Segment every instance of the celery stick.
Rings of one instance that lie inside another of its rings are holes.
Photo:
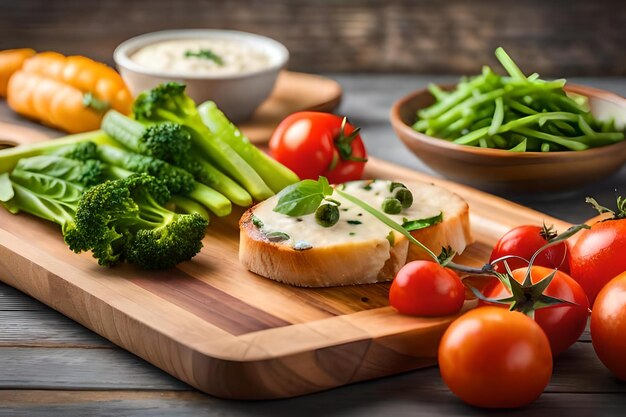
[[[277,193],[287,186],[300,180],[295,173],[286,167],[264,153],[250,142],[235,125],[230,122],[227,118],[212,101],[208,101],[198,106],[198,111],[203,122],[214,135],[230,145],[236,153],[250,165],[273,191]]]
[[[200,123],[196,124],[189,125],[193,144],[192,149],[201,154],[210,161],[217,165],[225,172],[245,188],[256,201],[263,201],[275,194],[265,183],[253,168],[242,158],[225,142],[220,138],[214,136],[205,125]]]
[[[226,197],[215,190],[201,183],[197,183],[195,188],[187,196],[193,200],[205,202],[210,210],[219,217],[222,217],[230,214],[232,207],[231,202]]]
[[[243,207],[249,207],[252,203],[252,198],[247,191],[233,180],[224,174],[212,165],[204,160],[199,160],[197,161],[200,165],[201,169],[199,173],[198,181],[212,188],[221,193],[236,205]]]

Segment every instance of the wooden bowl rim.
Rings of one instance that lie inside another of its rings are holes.
[[[394,102],[390,112],[391,125],[399,132],[398,136],[404,140],[408,139],[420,142],[435,147],[472,154],[476,156],[505,158],[512,159],[540,159],[551,160],[568,158],[577,160],[616,152],[622,148],[626,148],[626,140],[613,144],[580,151],[530,152],[511,152],[507,150],[499,149],[483,148],[458,144],[442,139],[430,136],[417,131],[403,121],[400,115],[402,108],[419,96],[430,93],[426,87],[412,92]],[[568,84],[563,88],[567,91],[593,98],[605,100],[622,106],[626,112],[626,99],[615,93],[606,90],[575,84]],[[443,89],[450,89],[456,84],[438,84],[437,86]]]

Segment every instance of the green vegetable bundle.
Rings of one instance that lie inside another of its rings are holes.
[[[67,244],[74,252],[91,251],[101,265],[110,266],[126,261],[147,269],[166,268],[193,257],[201,248],[210,211],[219,217],[231,213],[232,203],[244,207],[270,196],[298,180],[296,175],[252,145],[211,101],[199,107],[185,94],[183,84],[168,83],[140,95],[134,103],[136,121],[112,110],[104,118],[101,130],[0,151],[0,203],[13,213],[25,212],[59,224]]]
[[[461,80],[453,91],[446,92],[434,85],[429,85],[429,90],[436,100],[434,104],[418,111],[414,129],[425,134],[464,145],[520,151],[577,151],[615,143],[624,139],[624,128],[618,129],[613,120],[599,121],[590,113],[586,97],[575,95],[567,95],[564,89],[566,80],[544,81],[536,73],[526,77],[502,48],[497,48],[496,56],[509,75],[501,77],[485,65],[481,75]]]
[[[208,222],[201,211],[196,213],[192,204],[188,213],[178,213],[170,210],[164,206],[171,198],[169,190],[156,178],[146,174],[123,174],[125,178],[106,180],[106,167],[99,161],[90,159],[82,161],[61,156],[44,154],[20,159],[11,173],[0,173],[0,202],[12,213],[26,212],[60,225],[65,242],[75,252],[91,251],[101,266],[113,266],[123,261],[127,261],[145,269],[163,269],[192,258],[199,252]]]

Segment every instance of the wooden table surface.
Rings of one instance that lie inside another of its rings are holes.
[[[444,415],[452,416],[493,414],[465,405],[447,390],[436,367],[353,385],[294,399],[259,402],[225,401],[202,394],[38,302],[0,283],[0,416],[196,416],[241,416],[262,415],[273,416],[312,415],[353,416],[421,416]],[[591,416],[626,415],[626,385],[613,378],[597,359],[590,342],[589,333],[585,332],[578,343],[556,360],[552,381],[540,399],[529,407],[495,414],[541,416],[557,410],[570,416]],[[340,112],[349,116],[354,123],[362,127],[364,139],[371,155],[430,173],[395,137],[388,122],[388,113],[392,102],[408,92],[424,86],[427,81],[448,82],[455,79],[449,77],[394,75],[342,75],[334,77],[344,86],[345,93]],[[573,192],[556,195],[509,195],[509,199],[571,222],[583,221],[595,214],[583,203],[585,195],[593,195],[610,205],[616,189],[626,193],[626,166],[617,174],[601,183]],[[626,78],[587,78],[570,81],[612,90],[626,97]]]

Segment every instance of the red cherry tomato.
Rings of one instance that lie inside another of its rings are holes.
[[[449,315],[457,313],[461,310],[465,299],[465,287],[455,272],[431,261],[418,260],[406,264],[397,274],[391,286],[389,294],[390,305],[403,314],[427,317]]]
[[[490,259],[491,262],[507,255],[515,255],[528,260],[542,247],[549,241],[547,239],[557,235],[548,229],[532,225],[522,225],[514,228],[501,237],[494,247]],[[569,272],[569,263],[570,249],[567,241],[560,243],[545,249],[536,258],[533,265],[544,266],[554,269],[558,269],[567,273]],[[529,266],[528,263],[516,258],[510,258],[507,262],[511,270]],[[506,269],[502,261],[495,266],[496,271],[504,273]]]
[[[617,220],[608,220],[594,224],[589,230],[583,230],[573,247],[571,253],[570,268],[571,276],[580,283],[587,294],[592,307],[597,294],[608,281],[626,270],[626,218]]]
[[[535,320],[544,331],[548,337],[553,355],[557,356],[578,340],[585,328],[587,322],[589,305],[586,294],[578,283],[565,273],[558,271],[543,294],[574,303],[574,305],[570,304],[557,305],[539,309],[535,311]],[[509,297],[511,293],[499,281],[496,285],[485,293],[485,297],[499,299]],[[552,273],[552,269],[534,265],[531,270],[531,283],[536,283]],[[523,282],[528,268],[513,270],[513,278],[518,282]],[[497,305],[501,307],[509,307],[505,305]]]
[[[520,407],[530,403],[539,397],[549,382],[552,371],[552,357],[548,340],[544,332],[535,321],[521,313],[494,307],[480,307],[466,313],[451,324],[444,334],[439,346],[438,356],[440,371],[444,381],[453,393],[470,405],[489,408],[507,408]]]
[[[599,292],[594,305],[591,317],[591,331],[592,343],[598,357],[607,368],[620,379],[626,381],[626,271],[613,279]]]
[[[320,175],[328,178],[329,182],[334,184],[361,179],[367,157],[367,153],[359,133],[359,129],[346,122],[344,117],[327,113],[315,112],[299,112],[290,115],[281,122],[274,132],[269,143],[271,155],[277,160],[295,172],[302,179],[317,179]]]

